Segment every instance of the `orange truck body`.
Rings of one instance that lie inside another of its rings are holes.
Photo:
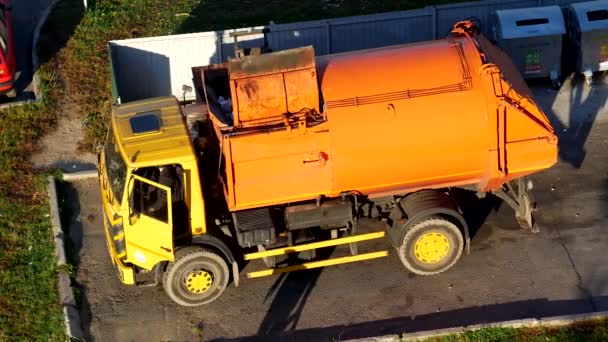
[[[229,210],[233,211],[305,201],[321,197],[337,197],[346,192],[357,192],[370,198],[409,193],[419,190],[465,186],[481,192],[490,192],[499,189],[507,182],[550,167],[556,163],[558,153],[557,138],[547,117],[535,102],[529,89],[508,56],[471,28],[468,23],[456,24],[453,35],[447,39],[316,57],[311,47],[245,57],[222,64],[203,67],[202,78],[215,132],[220,142],[224,165],[222,180]],[[234,120],[228,123],[222,121],[209,92],[213,75],[223,75],[229,79],[229,88],[223,94],[232,99]]]

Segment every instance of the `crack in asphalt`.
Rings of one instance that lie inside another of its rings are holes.
[[[552,226],[557,234],[558,240],[560,244],[564,250],[571,264],[571,266],[577,277],[578,283],[577,287],[586,298],[592,308],[593,312],[598,312],[597,307],[593,299],[593,297],[589,289],[584,286],[584,282],[580,273],[573,258],[562,237],[561,232],[557,226]]]

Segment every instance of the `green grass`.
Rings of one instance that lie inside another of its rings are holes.
[[[27,161],[36,140],[51,127],[55,119],[55,103],[51,94],[51,88],[56,81],[53,73],[45,66],[41,74],[41,88],[46,97],[40,102],[20,107],[16,107],[0,112],[0,252],[0,313],[0,341],[39,340],[57,341],[65,340],[62,311],[58,303],[56,276],[57,272],[46,188],[45,175],[33,173]]]
[[[463,334],[428,339],[427,342],[516,342],[593,342],[608,341],[608,319],[597,319],[580,322],[569,326],[557,327],[545,327],[513,329],[514,328],[485,328],[473,331],[468,331]]]
[[[57,73],[58,63],[52,57],[68,39],[82,16],[76,0],[60,3],[41,32],[39,44],[41,90],[43,97],[41,101],[0,111],[0,341],[63,341],[67,339],[64,330],[63,315],[57,292],[57,269],[54,248],[52,230],[49,214],[46,173],[35,172],[29,162],[29,158],[39,138],[53,128],[57,118],[58,104],[64,93]]]

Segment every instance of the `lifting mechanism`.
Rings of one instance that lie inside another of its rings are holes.
[[[531,180],[525,180],[525,178],[520,178],[515,181],[516,185],[515,188],[511,182],[506,183],[501,189],[494,191],[495,195],[503,200],[515,211],[517,220],[522,228],[529,229],[534,233],[538,233],[540,229],[538,225],[534,221],[533,213],[536,209],[536,204],[531,193],[528,191],[533,189],[533,184]]]

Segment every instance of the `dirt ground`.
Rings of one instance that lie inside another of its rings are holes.
[[[71,172],[95,169],[96,157],[93,153],[83,152],[78,150],[78,145],[83,137],[82,117],[77,108],[72,105],[61,104],[62,110],[57,121],[56,127],[50,132],[38,143],[36,152],[31,156],[31,161],[36,168],[47,169],[60,169],[66,172]]]
[[[103,234],[99,194],[95,180],[63,185],[63,194],[70,204],[69,223],[74,252],[78,259],[77,276],[85,332],[91,341],[272,341],[329,341],[514,319],[608,310],[608,235],[606,231],[608,199],[608,158],[604,155],[608,144],[608,123],[602,123],[608,91],[604,85],[578,90],[567,84],[558,92],[539,86],[534,91],[561,134],[561,162],[556,167],[535,176],[534,194],[540,206],[536,216],[542,231],[536,234],[518,228],[510,208],[491,198],[473,205],[469,218],[475,231],[471,251],[450,272],[432,277],[413,276],[405,271],[394,252],[388,258],[241,282],[240,289],[231,285],[220,299],[206,307],[184,308],[173,304],[160,288],[138,288],[121,285],[108,258]],[[382,240],[365,246],[370,249],[388,247]],[[366,221],[363,225],[367,229],[380,228],[378,221]],[[260,264],[250,263],[245,271],[263,268]],[[341,248],[334,253],[346,253]]]

